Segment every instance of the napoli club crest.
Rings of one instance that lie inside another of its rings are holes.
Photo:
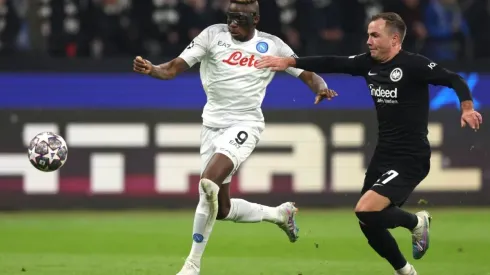
[[[266,53],[268,51],[268,47],[269,48],[267,43],[265,42],[259,42],[258,44],[257,42],[256,48],[258,52],[262,53]]]

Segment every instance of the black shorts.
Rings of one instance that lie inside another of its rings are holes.
[[[370,164],[366,174],[361,194],[363,194],[369,190],[373,190],[377,193],[390,199],[392,205],[401,207],[406,201],[413,191],[424,178],[428,175],[430,168],[430,158],[424,159],[426,158],[415,161],[398,161],[394,160],[388,161],[384,161],[377,159],[373,159]]]

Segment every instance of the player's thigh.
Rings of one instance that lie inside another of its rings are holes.
[[[361,191],[361,195],[364,195],[369,189],[370,191],[372,187],[375,183],[381,176],[383,173],[376,171],[372,171],[368,170],[365,175],[365,176],[362,189]]]
[[[220,153],[230,158],[230,159],[233,162],[234,168],[232,173],[233,175],[243,162],[251,155],[260,139],[262,128],[258,126],[241,125],[237,125],[226,129],[222,135],[216,140],[215,145],[216,149],[216,153]]]
[[[372,158],[370,162],[367,171],[366,171],[362,189],[361,191],[361,195],[363,195],[369,190],[370,190],[377,180],[383,175],[384,171],[383,167],[377,162],[375,158]]]
[[[229,158],[233,164],[233,169],[225,179],[223,182],[225,184],[230,182],[233,175],[242,163],[248,158],[255,148],[260,138],[260,135],[263,129],[260,125],[256,126],[250,125],[239,125],[221,129],[215,129],[207,127],[204,127],[201,135],[201,160],[202,162],[201,175],[209,164],[214,155],[217,153],[221,154]]]
[[[376,180],[370,189],[379,194],[387,198],[391,201],[392,205],[402,206],[417,186],[422,180],[426,176],[415,176],[408,173],[402,169],[397,169],[397,167],[393,167],[393,168],[386,171]]]
[[[201,135],[201,144],[200,149],[201,163],[200,174],[202,175],[207,166],[214,154],[216,150],[215,143],[216,141],[224,131],[224,129],[207,127],[208,126],[202,126]]]

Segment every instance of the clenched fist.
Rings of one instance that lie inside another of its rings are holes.
[[[144,74],[150,74],[153,68],[153,64],[149,61],[145,59],[144,59],[140,56],[138,56],[134,59],[133,64],[133,71]]]

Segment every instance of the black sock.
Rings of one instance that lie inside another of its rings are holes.
[[[368,240],[368,242],[373,249],[382,257],[386,259],[392,266],[396,270],[403,268],[407,263],[407,261],[402,254],[395,240],[391,234],[387,229],[376,227],[371,227],[364,225],[360,224],[361,229],[364,234]]]
[[[403,227],[412,230],[417,226],[418,222],[418,217],[414,214],[407,212],[403,210],[398,207],[392,206],[394,207],[389,207],[381,211],[375,212],[355,212],[361,222],[369,226],[373,227],[390,228]]]

